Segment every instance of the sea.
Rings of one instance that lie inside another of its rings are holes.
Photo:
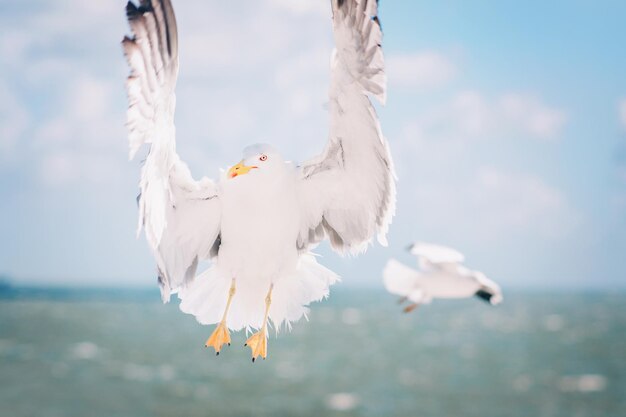
[[[267,359],[252,363],[249,349],[244,346],[245,332],[232,333],[232,344],[218,355],[203,346],[213,327],[199,325],[193,317],[179,312],[176,301],[163,306],[156,290],[143,290],[36,288],[5,288],[0,291],[0,417],[284,416],[475,417],[622,417],[626,416],[626,293],[508,291],[502,304],[494,307],[477,299],[436,301],[405,315],[394,297],[379,289],[338,288],[329,299],[312,305],[307,319],[295,323],[292,329],[270,334]]]

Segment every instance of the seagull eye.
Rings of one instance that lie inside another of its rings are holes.
[[[259,158],[260,161],[265,161],[267,160],[267,156],[265,155],[261,155]]]

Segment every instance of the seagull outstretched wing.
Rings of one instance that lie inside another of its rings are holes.
[[[386,233],[395,209],[395,177],[392,160],[386,139],[382,135],[377,115],[369,97],[374,95],[383,105],[386,97],[386,79],[381,43],[382,33],[377,14],[377,0],[332,0],[334,36],[336,45],[332,58],[332,76],[329,97],[330,125],[329,140],[323,153],[300,167],[299,185],[302,223],[297,245],[302,251],[328,237],[335,251],[353,253],[363,251],[373,235],[377,234],[380,243],[386,246]]]
[[[465,260],[464,255],[456,250],[445,246],[422,242],[418,242],[411,245],[408,249],[410,253],[418,258],[418,264],[422,270],[446,270],[455,272],[458,268]]]
[[[207,258],[219,232],[220,211],[216,184],[207,178],[195,182],[186,164],[180,160],[176,150],[174,118],[175,104],[175,89],[178,73],[178,45],[176,20],[170,0],[140,0],[139,5],[129,2],[126,7],[127,17],[133,36],[124,38],[122,44],[131,72],[126,84],[129,103],[127,116],[131,160],[143,144],[150,144],[150,149],[142,170],[140,185],[139,208],[139,231],[143,225],[147,239],[157,261],[162,299],[167,302],[170,296],[194,277],[199,259]]]

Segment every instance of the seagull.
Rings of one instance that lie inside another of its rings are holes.
[[[328,296],[330,286],[338,280],[337,275],[317,262],[310,250],[327,238],[333,250],[342,255],[363,253],[375,235],[381,245],[386,246],[386,234],[395,210],[396,195],[393,162],[370,96],[384,104],[386,97],[386,81],[376,0],[331,0],[332,20],[336,47],[332,54],[329,96],[330,130],[325,149],[317,156],[299,165],[286,161],[278,150],[268,144],[256,144],[243,149],[243,158],[214,180],[206,177],[196,181],[177,153],[174,122],[176,85],[179,68],[177,24],[171,0],[140,0],[138,4],[129,1],[125,11],[133,35],[124,37],[122,46],[131,71],[126,83],[129,104],[127,120],[131,161],[142,145],[149,145],[149,152],[141,169],[138,234],[143,230],[158,267],[158,281],[163,302],[168,302],[172,294],[179,294],[181,311],[194,315],[201,324],[217,324],[207,343],[218,355],[223,346],[231,342],[230,331],[256,330],[246,341],[254,360],[267,357],[267,325],[288,327],[307,313],[307,306]],[[199,261],[209,259],[211,267],[196,276]]]
[[[433,298],[465,298],[475,296],[493,305],[500,303],[503,299],[500,287],[481,272],[471,270],[462,265],[465,259],[463,254],[452,248],[429,243],[418,242],[408,247],[409,252],[418,258],[419,271],[409,267],[394,259],[390,259],[384,269],[383,274],[385,287],[390,293],[401,296],[400,304],[408,300],[410,304],[404,308],[404,312],[409,312],[415,309],[420,305],[430,303]]]

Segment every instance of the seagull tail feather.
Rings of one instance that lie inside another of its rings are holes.
[[[330,287],[340,279],[337,275],[317,262],[312,254],[301,254],[295,271],[276,280],[267,281],[253,277],[236,277],[236,291],[230,306],[226,323],[229,329],[235,331],[243,329],[260,328],[263,321],[265,305],[265,295],[271,282],[273,286],[269,318],[277,332],[284,325],[289,330],[292,323],[307,315],[310,302],[320,301],[328,296]],[[178,295],[181,300],[180,307],[181,311],[194,315],[199,322],[206,325],[219,323],[222,319],[228,297],[228,293],[233,279],[220,271],[218,265],[213,265],[179,291]]]

